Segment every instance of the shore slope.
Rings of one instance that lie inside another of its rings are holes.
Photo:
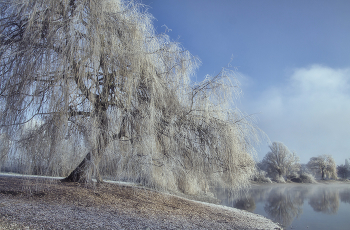
[[[97,186],[87,186],[75,183],[64,183],[51,179],[33,178],[29,179],[22,177],[0,175],[0,229],[283,229],[272,221],[259,215],[236,209],[222,206],[189,200],[184,198],[134,186],[120,184],[104,183]]]

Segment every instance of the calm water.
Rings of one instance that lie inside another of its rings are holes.
[[[350,184],[303,184],[299,185],[291,184],[287,184],[253,185],[251,189],[245,194],[238,197],[231,197],[225,190],[217,189],[217,197],[222,200],[222,204],[228,206],[245,210],[262,215],[279,223],[286,229],[303,229],[328,230],[332,229],[337,230],[350,230]]]

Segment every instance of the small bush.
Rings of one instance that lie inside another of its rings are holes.
[[[313,175],[306,173],[302,174],[301,174],[299,178],[300,178],[302,183],[317,183]]]
[[[253,177],[253,181],[260,183],[272,183],[271,179],[268,177],[266,177],[266,173],[267,174],[265,171],[261,170],[257,170],[257,171]]]
[[[275,182],[280,183],[286,183],[285,179],[281,176],[280,178],[278,175],[274,178],[274,180]]]

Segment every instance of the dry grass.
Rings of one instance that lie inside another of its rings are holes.
[[[57,180],[37,179],[30,179],[8,176],[0,176],[0,229],[216,229],[280,229],[277,225],[260,216],[243,211],[193,201],[176,196],[136,187],[105,183],[94,186],[87,186],[75,183],[64,183]]]

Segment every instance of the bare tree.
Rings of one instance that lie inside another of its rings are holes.
[[[152,24],[152,17],[138,3],[114,0],[8,0],[1,2],[0,35],[0,79],[1,131],[15,141],[17,151],[27,159],[29,173],[64,175],[69,171],[66,181],[90,181],[93,177],[102,182],[101,174],[127,180],[135,180],[153,187],[179,190],[187,193],[205,190],[213,181],[237,188],[246,186],[255,169],[255,164],[251,154],[255,152],[251,142],[258,141],[257,130],[251,121],[236,109],[231,99],[241,93],[232,71],[224,69],[216,76],[207,78],[201,83],[194,84],[189,81],[200,62],[177,43],[171,41],[166,34],[156,34]]]
[[[271,151],[266,154],[262,162],[267,172],[271,175],[277,175],[279,179],[283,176],[290,175],[300,170],[299,158],[297,157],[295,153],[291,153],[288,149],[283,143],[279,142],[273,142],[269,147]]]
[[[308,165],[309,168],[315,172],[320,173],[321,173],[322,179],[324,180],[326,175],[330,178],[337,178],[336,165],[334,159],[329,155],[320,155],[322,156],[314,157],[310,158],[310,160],[307,165]]]

